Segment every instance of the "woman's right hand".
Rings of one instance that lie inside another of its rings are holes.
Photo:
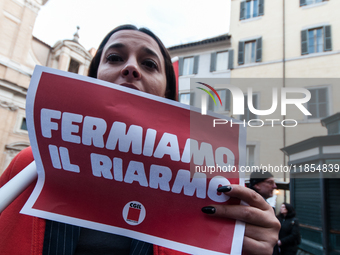
[[[257,193],[253,190],[239,185],[232,185],[228,186],[223,186],[218,189],[223,192],[228,196],[238,198],[250,205],[249,206],[243,205],[224,205],[222,204],[209,206],[205,208],[210,208],[210,212],[205,211],[213,216],[229,218],[239,220],[246,223],[243,245],[242,254],[253,255],[272,255],[274,246],[275,246],[278,240],[278,234],[281,226],[275,215],[272,207]],[[203,213],[204,209],[202,209]]]

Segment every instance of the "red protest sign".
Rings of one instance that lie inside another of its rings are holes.
[[[200,209],[210,204],[218,203],[239,204],[240,200],[232,199],[216,190],[220,185],[235,184],[244,184],[237,170],[243,159],[241,151],[245,149],[244,130],[241,125],[212,127],[214,116],[202,115],[198,112],[176,102],[94,79],[38,66],[34,72],[28,92],[26,114],[30,139],[38,173],[37,186],[22,211],[22,213],[126,236],[189,253],[222,254],[236,254],[241,252],[244,225],[234,220],[212,218],[202,213]]]

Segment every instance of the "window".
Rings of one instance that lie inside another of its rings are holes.
[[[230,51],[215,52],[211,53],[211,59],[210,68],[210,72],[218,71],[222,71],[230,69],[234,68],[233,67],[233,50],[228,50]]]
[[[255,62],[255,58],[256,48],[255,49],[256,42],[254,41],[250,42],[246,42],[245,44],[244,57],[244,63],[246,64],[250,63],[254,63]]]
[[[71,60],[69,66],[68,71],[74,73],[78,73],[80,64],[76,61],[72,59]]]
[[[24,110],[19,109],[17,113],[15,124],[13,128],[13,131],[18,134],[27,134],[28,130],[27,127],[27,123]]]
[[[264,0],[245,0],[247,1],[242,1],[240,5],[240,20],[248,19],[264,15]]]
[[[340,121],[335,121],[337,122],[333,122],[328,125],[327,126],[328,131],[328,135],[333,135],[340,134]]]
[[[325,26],[323,27],[309,29],[301,31],[301,51],[302,55],[326,51],[331,51],[332,49],[331,34],[331,27],[329,26]]]
[[[184,75],[182,76],[188,75],[197,74],[198,70],[199,56],[193,56],[195,57],[191,57],[179,58],[179,75]]]
[[[308,53],[321,52],[323,51],[323,29],[319,28],[320,29],[313,29],[308,31]]]
[[[216,71],[224,70],[228,69],[228,52],[218,52],[216,58]]]
[[[230,91],[226,89],[222,89],[220,90],[216,90],[216,91],[220,97],[222,102],[222,106],[220,103],[217,97],[215,96],[216,105],[215,103],[211,97],[209,97],[208,109],[211,111],[217,112],[221,112],[230,111]]]
[[[254,1],[249,1],[245,2],[245,7],[246,19],[253,17],[257,17],[258,15],[258,0],[252,0]]]
[[[21,124],[20,129],[23,130],[27,131],[28,129],[27,130],[26,118],[23,118]]]
[[[311,94],[311,98],[307,104],[307,107],[308,111],[313,115],[309,115],[308,118],[309,119],[321,118],[329,116],[328,115],[328,89],[326,88],[319,88],[317,89],[309,89],[309,90]]]
[[[246,166],[254,166],[255,164],[255,145],[247,145],[246,148]]]
[[[194,58],[192,57],[188,58],[184,58],[183,65],[183,75],[188,75],[193,74],[194,60]]]
[[[247,64],[251,63],[260,62],[262,61],[262,38],[258,38],[258,39],[250,41],[241,41],[239,42],[238,55],[238,63],[239,65],[243,64]]]
[[[320,2],[324,1],[322,0],[306,0],[306,3],[307,5]]]
[[[181,93],[179,98],[179,102],[183,103],[184,104],[190,105],[194,105],[194,93]]]
[[[244,100],[244,110],[245,114],[240,116],[240,120],[244,121],[243,120],[247,121],[258,118],[257,117],[257,116],[249,110],[248,105],[248,97],[249,96],[245,95]],[[253,102],[252,102],[255,109],[258,109],[258,96],[257,94],[253,94],[252,97]],[[255,125],[254,123],[251,125]]]
[[[325,1],[328,1],[326,0],[300,0],[300,6],[310,5],[313,4]]]

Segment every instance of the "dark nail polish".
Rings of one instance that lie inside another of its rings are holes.
[[[222,187],[218,187],[217,190],[219,192],[229,192],[233,189],[232,188],[231,186],[220,186]]]
[[[214,214],[216,210],[214,207],[210,206],[205,206],[207,207],[204,207],[201,209],[203,213],[210,214]]]

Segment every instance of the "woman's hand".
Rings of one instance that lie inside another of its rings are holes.
[[[239,185],[232,185],[228,186],[219,187],[218,191],[224,192],[227,196],[238,198],[250,205],[249,206],[243,205],[214,205],[202,208],[203,212],[219,217],[231,218],[242,221],[246,223],[245,230],[242,254],[248,254],[271,255],[273,252],[273,248],[278,240],[278,235],[280,228],[280,224],[276,217],[272,207],[257,193],[253,190]]]

